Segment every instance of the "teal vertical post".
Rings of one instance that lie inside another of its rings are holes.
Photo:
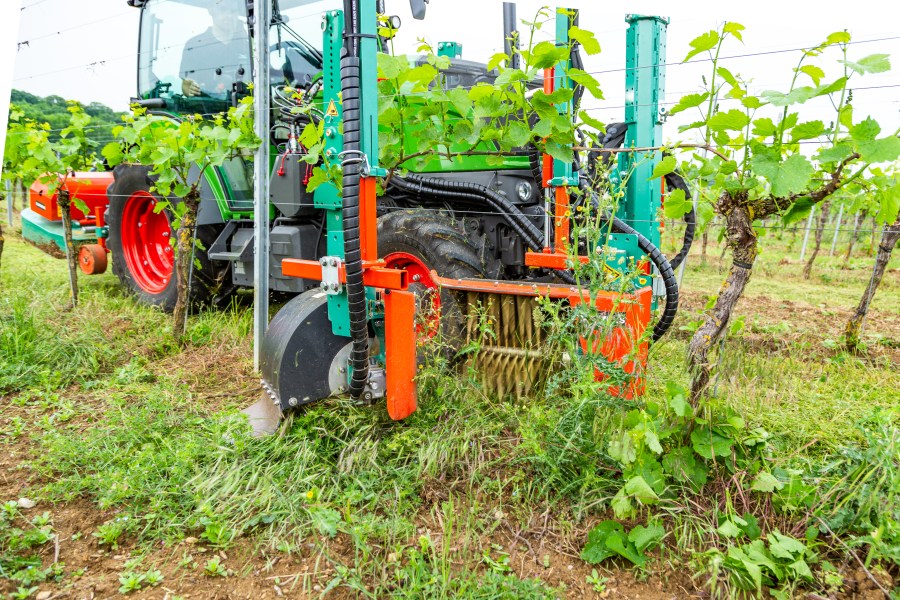
[[[664,118],[664,102],[667,19],[656,16],[628,15],[625,20],[629,25],[627,32],[625,116],[627,127],[625,146],[634,148],[655,147],[662,144],[662,125]],[[655,246],[660,246],[659,215],[661,193],[659,180],[650,180],[654,168],[661,158],[659,150],[645,153],[620,153],[619,168],[621,173],[628,176],[624,199],[618,208],[618,216],[651,241]]]
[[[326,11],[323,20],[323,128],[325,140],[324,160],[330,164],[341,164],[339,154],[343,151],[341,92],[340,67],[340,56],[343,43],[344,23],[343,11]],[[314,203],[317,207],[325,209],[326,227],[326,255],[344,258],[344,248],[342,198],[336,186],[331,183],[325,183],[317,188],[314,194]],[[328,312],[334,334],[349,337],[349,312],[346,290],[339,294],[327,296]]]
[[[375,0],[359,0],[360,32],[362,36],[360,40],[360,80],[361,110],[360,117],[361,151],[366,155],[370,169],[378,166],[378,142],[378,100],[377,77],[377,54],[379,47],[379,43],[377,35],[377,13]]]
[[[556,8],[555,30],[556,46],[560,47],[569,45],[570,15],[574,13],[573,9]],[[550,185],[574,185],[578,182],[573,179],[572,162],[554,159],[553,166],[553,178]],[[570,61],[569,56],[558,62],[554,69],[554,90],[572,89],[572,82],[567,73],[570,67]],[[559,114],[564,115],[570,114],[572,102],[560,102],[556,104]]]

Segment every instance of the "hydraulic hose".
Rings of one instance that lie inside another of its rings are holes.
[[[362,396],[368,379],[369,349],[367,311],[360,246],[359,205],[360,181],[360,60],[358,54],[358,38],[359,26],[355,0],[344,0],[348,33],[341,59],[341,85],[343,116],[343,145],[346,158],[342,164],[342,204],[344,239],[344,257],[350,326],[351,350],[349,361],[352,371],[349,386],[350,397],[357,399]]]
[[[443,179],[422,177],[417,175],[410,174],[404,177],[395,177],[391,180],[400,188],[408,192],[426,191],[431,195],[448,198],[456,197],[474,200],[484,200],[496,211],[506,216],[510,225],[516,233],[535,249],[544,247],[543,234],[515,205],[502,195],[482,185],[470,182],[460,182]]]
[[[681,250],[670,262],[673,270],[678,268],[689,253],[695,235],[696,225],[696,217],[693,206],[690,211],[684,215],[684,220],[686,224]],[[681,189],[684,193],[686,198],[691,198],[691,192],[682,176],[674,172],[665,176],[668,189]]]
[[[666,294],[666,302],[664,311],[654,328],[652,336],[652,341],[656,342],[666,333],[671,326],[677,313],[679,296],[677,281],[674,273],[674,269],[659,249],[648,239],[636,230],[617,217],[612,217],[613,229],[618,233],[635,235],[640,249],[646,254],[658,269],[664,283]],[[604,220],[608,221],[609,217],[605,216]]]

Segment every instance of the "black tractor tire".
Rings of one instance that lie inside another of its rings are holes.
[[[498,272],[499,266],[494,259],[489,259],[463,231],[463,224],[442,213],[413,209],[400,209],[388,213],[378,218],[378,248],[380,257],[387,257],[401,253],[411,255],[420,261],[427,269],[435,271],[440,277],[462,279],[485,278],[486,273]],[[448,350],[455,352],[463,344],[466,329],[465,314],[460,303],[465,301],[465,295],[442,287],[440,291],[441,333]],[[410,290],[419,294],[427,290],[419,282],[411,281]]]
[[[109,231],[107,244],[111,252],[112,270],[126,289],[143,305],[157,307],[166,312],[174,310],[177,297],[177,280],[174,267],[174,249],[166,250],[161,243],[175,237],[171,225],[172,216],[169,210],[164,210],[156,216],[146,215],[156,225],[157,233],[166,237],[153,247],[157,255],[167,254],[167,259],[157,265],[157,270],[145,268],[143,276],[135,261],[136,236],[125,231],[130,227],[134,231],[134,214],[146,212],[137,209],[159,200],[159,196],[149,191],[152,183],[149,172],[150,168],[142,165],[118,165],[113,171],[114,181],[107,189],[109,203],[105,217]],[[195,248],[190,285],[190,298],[192,305],[222,304],[233,291],[230,272],[231,264],[224,261],[210,261],[206,252],[225,226],[221,224],[197,226],[196,237],[202,247]],[[126,214],[129,203],[135,203],[131,210]],[[164,264],[171,259],[170,270]],[[165,218],[167,222],[161,223],[160,218]]]

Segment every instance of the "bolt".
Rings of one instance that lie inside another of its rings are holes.
[[[413,276],[412,279],[415,282],[417,282],[421,280],[421,276],[417,274]]]
[[[298,405],[298,401],[296,397],[291,397],[288,402],[290,406],[294,407]]]
[[[137,226],[140,228],[142,225],[142,223],[138,223]]]
[[[370,387],[373,389],[371,390],[376,390],[378,389],[378,385],[377,382],[371,382]]]
[[[169,237],[170,233],[171,232],[165,231],[167,232],[163,232],[163,237]]]
[[[146,261],[143,261],[143,265],[146,265],[144,266],[148,265],[148,261],[144,260]]]
[[[331,267],[335,267],[339,264],[338,263],[337,259],[333,258],[332,258],[330,262]]]
[[[327,262],[327,258],[324,257],[319,260],[319,261],[322,266],[326,266]]]
[[[340,367],[339,369],[339,373],[343,374],[346,373],[346,368],[344,367]]]
[[[338,291],[340,289],[340,285],[337,283],[332,283],[331,285],[331,289],[334,291]]]

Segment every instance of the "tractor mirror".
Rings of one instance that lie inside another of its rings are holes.
[[[426,5],[429,0],[410,0],[410,5],[413,18],[417,20],[423,20],[425,16],[426,10]]]

